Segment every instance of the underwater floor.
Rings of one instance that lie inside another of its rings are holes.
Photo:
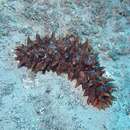
[[[0,130],[130,130],[130,1],[128,0],[54,0],[0,0]],[[57,36],[62,36],[71,33],[78,35],[82,40],[87,39],[89,40],[96,52],[98,52],[101,65],[105,67],[106,75],[114,79],[113,83],[114,83],[118,90],[114,93],[116,99],[111,107],[104,110],[99,110],[89,105],[84,104],[84,99],[81,92],[75,88],[72,82],[68,81],[66,75],[58,76],[54,73],[48,72],[44,75],[39,73],[35,76],[28,70],[24,68],[18,69],[16,61],[14,59],[14,51],[15,46],[25,42],[28,35],[34,38],[36,33],[44,35],[55,31]]]

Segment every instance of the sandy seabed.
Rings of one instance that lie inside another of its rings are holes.
[[[0,0],[0,130],[130,130],[130,56],[130,0],[105,0],[107,1],[99,0]],[[67,80],[66,75],[58,76],[54,73],[50,72],[44,74],[39,73],[35,76],[28,70],[24,68],[18,69],[16,61],[14,59],[14,51],[15,46],[25,42],[28,35],[34,39],[36,32],[41,35],[50,34],[53,30],[57,36],[61,36],[72,33],[80,36],[81,40],[88,39],[97,53],[98,51],[101,65],[105,67],[106,75],[114,79],[113,83],[117,86],[117,91],[113,93],[117,98],[113,103],[113,105],[105,110],[99,110],[89,105],[85,105],[83,96],[82,95],[82,91],[75,89],[73,83]]]

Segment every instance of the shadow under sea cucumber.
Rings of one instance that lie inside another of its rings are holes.
[[[64,73],[68,75],[68,79],[72,81],[76,79],[77,83],[76,82],[76,87],[77,87],[82,84],[82,88],[84,92],[84,96],[87,96],[87,103],[92,105],[98,108],[99,109],[105,109],[105,108],[110,106],[111,105],[114,98],[112,95],[114,88],[111,82],[113,80],[106,77],[102,75],[105,73],[104,69],[105,68],[100,66],[99,61],[98,63],[97,55],[93,50],[90,44],[89,44],[87,40],[85,43],[81,44],[79,37],[72,35],[68,35],[65,37],[56,38],[54,33],[50,36],[47,35],[43,38],[40,37],[40,35],[36,34],[36,38],[33,42],[28,36],[27,41],[27,43],[16,47],[15,51],[16,55],[16,60],[19,61],[18,67],[26,67],[32,71],[36,73],[40,71],[44,73],[47,71],[51,70],[59,75],[62,73]]]

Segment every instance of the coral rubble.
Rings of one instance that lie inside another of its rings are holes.
[[[87,40],[85,43],[81,44],[79,37],[72,35],[68,35],[65,37],[61,38],[61,37],[57,39],[54,34],[53,32],[51,36],[46,35],[44,38],[40,38],[40,37],[37,33],[36,36],[36,40],[33,41],[28,37],[26,46],[25,44],[16,47],[16,60],[20,62],[19,63],[18,67],[26,67],[36,73],[40,71],[44,73],[47,71],[51,70],[59,74],[63,73],[68,74],[68,80],[72,80],[76,79],[77,83],[76,82],[76,86],[82,85],[82,88],[84,92],[84,96],[87,96],[87,103],[92,105],[100,109],[104,109],[112,104],[113,97],[112,95],[113,87],[111,83],[111,79],[107,78],[103,75],[105,72],[103,67],[101,67],[97,59],[98,57],[96,53],[95,54],[90,44],[89,44]]]

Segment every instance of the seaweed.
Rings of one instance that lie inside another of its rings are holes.
[[[114,97],[112,93],[115,89],[111,82],[112,82],[112,79],[106,78],[104,75],[105,71],[103,66],[102,68],[98,60],[98,54],[93,52],[94,51],[91,45],[90,45],[87,40],[85,43],[81,43],[79,37],[74,35],[68,35],[64,37],[56,38],[54,33],[53,32],[51,36],[47,35],[42,38],[41,39],[40,35],[36,34],[36,38],[33,42],[28,36],[27,41],[27,42],[28,43],[17,46],[15,50],[16,56],[16,60],[19,61],[18,67],[26,67],[35,73],[41,71],[44,73],[51,70],[59,75],[63,73],[67,74],[68,75],[68,79],[72,81],[76,79],[77,82],[76,85],[77,88],[79,85],[82,85],[83,93],[84,91],[84,96],[87,96],[87,103],[90,104],[99,109],[104,109],[108,107],[112,104]]]

